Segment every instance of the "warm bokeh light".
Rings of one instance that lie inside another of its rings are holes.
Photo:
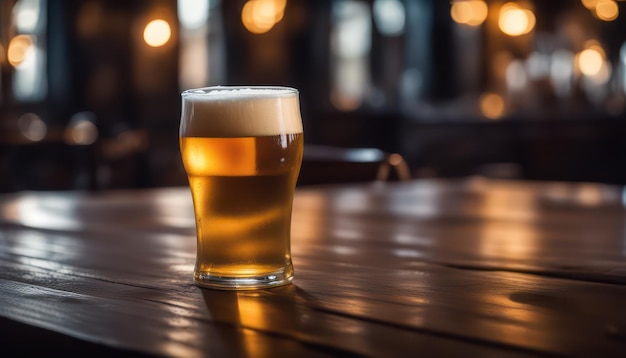
[[[606,53],[604,49],[598,40],[594,39],[590,39],[592,40],[585,41],[584,45],[583,43],[583,48],[588,49],[593,49],[599,52],[603,58],[606,58]]]
[[[499,26],[502,31],[506,34],[512,36],[518,36],[523,34],[528,25],[528,20],[523,10],[516,8],[512,8],[501,12],[499,20]]]
[[[27,113],[18,118],[18,128],[21,134],[26,138],[31,141],[36,142],[40,141],[44,139],[47,133],[47,126],[39,116],[33,113]]]
[[[506,3],[501,7],[498,25],[502,32],[510,36],[518,36],[526,34],[532,31],[534,28],[536,21],[534,13],[530,10],[520,8],[516,3]]]
[[[286,0],[250,0],[243,6],[241,19],[243,24],[248,31],[257,34],[265,33],[272,29],[276,24],[282,20],[286,4]]]
[[[601,97],[602,91],[597,91],[597,87],[606,85],[610,79],[613,71],[612,65],[606,58],[606,53],[604,49],[597,40],[590,40],[585,43],[585,49],[576,55],[575,62],[578,69],[585,77],[583,81],[583,85],[593,98],[593,96]]]
[[[82,119],[70,124],[67,129],[65,135],[66,143],[74,145],[89,145],[95,143],[98,137],[98,132],[97,128],[94,123],[86,119]]]
[[[17,67],[24,62],[28,55],[32,53],[33,47],[33,40],[31,36],[27,35],[16,35],[10,42],[7,51],[7,55],[8,61],[13,67]]]
[[[581,0],[581,2],[583,5],[585,7],[590,10],[591,10],[595,9],[596,5],[599,1],[600,0]]]
[[[151,47],[159,47],[165,45],[169,40],[171,36],[171,29],[169,24],[165,20],[159,19],[155,19],[148,23],[145,28],[143,34],[144,41]]]
[[[450,13],[453,20],[458,23],[463,24],[467,24],[470,20],[472,16],[471,5],[470,7],[469,1],[456,1],[452,3]]]
[[[592,76],[589,76],[589,79],[593,85],[600,86],[606,85],[610,79],[612,74],[612,67],[609,61],[603,60],[600,68],[598,72]]]
[[[530,32],[535,28],[536,22],[536,17],[534,13],[531,10],[525,9],[524,12],[526,14],[527,22],[527,27],[525,32],[523,33],[525,34]]]
[[[599,73],[603,65],[604,59],[602,53],[595,48],[589,48],[580,52],[577,57],[577,64],[581,72],[582,73],[587,76],[593,76]]]
[[[599,0],[595,6],[595,14],[598,19],[605,21],[613,21],[618,17],[619,13],[619,8],[617,4],[614,0]]]
[[[483,23],[487,17],[488,13],[488,7],[484,0],[460,0],[452,2],[450,13],[453,20],[458,23],[473,26],[477,26]]]
[[[501,117],[504,112],[504,101],[501,95],[494,93],[487,93],[480,97],[480,106],[482,114],[486,117],[492,119],[496,119]]]
[[[264,2],[254,1],[248,1],[244,6],[242,10],[242,22],[248,31],[257,34],[261,34],[269,31],[275,25],[273,13],[266,10],[274,10],[269,6],[263,6]]]
[[[336,92],[338,91],[333,91],[330,96],[330,100],[332,105],[338,110],[347,112],[357,110],[363,103],[362,98],[358,97],[355,95],[345,94],[341,95]]]
[[[98,129],[95,123],[95,114],[91,112],[78,112],[72,116],[65,130],[65,143],[72,145],[89,145],[95,143],[98,138]]]

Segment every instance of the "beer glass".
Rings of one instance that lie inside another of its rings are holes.
[[[302,160],[303,146],[303,133],[298,90],[285,87],[233,87],[219,86],[187,90],[182,93],[182,109],[180,127],[180,149],[192,196],[196,221],[197,255],[194,276],[195,283],[200,286],[221,289],[255,289],[288,284],[293,278],[293,267],[290,252],[290,233],[293,196]]]

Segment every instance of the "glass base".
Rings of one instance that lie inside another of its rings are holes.
[[[293,275],[287,275],[282,270],[277,272],[267,274],[259,276],[243,277],[234,277],[220,276],[204,273],[194,272],[194,280],[195,284],[202,287],[223,290],[250,290],[276,287],[289,284],[293,279]]]

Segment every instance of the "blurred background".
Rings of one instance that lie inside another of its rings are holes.
[[[610,0],[492,1],[474,0],[107,0],[0,0],[0,191],[131,188],[141,188],[187,184],[177,147],[181,91],[195,86],[255,84],[296,86],[300,91],[306,143],[349,148],[375,148],[404,157],[413,178],[482,176],[534,180],[582,181],[626,184],[626,2]]]

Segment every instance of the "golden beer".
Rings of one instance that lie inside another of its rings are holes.
[[[197,255],[194,278],[197,285],[226,289],[245,289],[276,286],[288,283],[294,278],[290,252],[290,231],[293,196],[302,158],[303,138],[297,91],[290,89],[237,89],[218,87],[190,91],[202,91],[194,93],[184,92],[180,139],[181,152],[193,199],[197,234]]]

